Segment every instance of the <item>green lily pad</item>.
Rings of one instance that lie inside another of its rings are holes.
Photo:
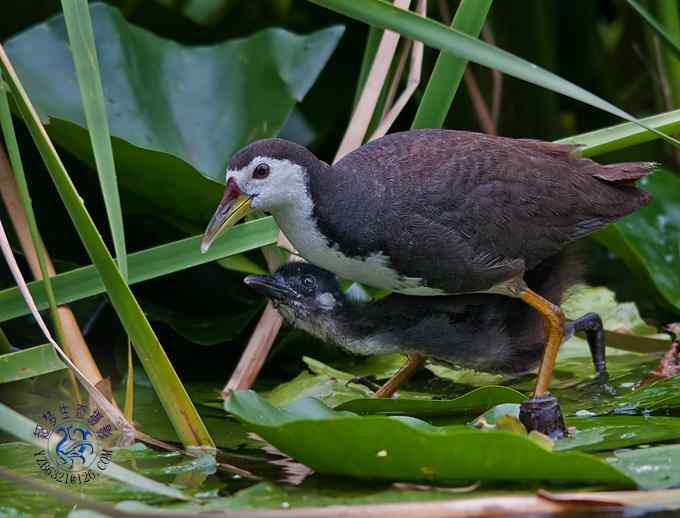
[[[566,417],[565,422],[570,431],[568,436],[554,442],[554,451],[580,450],[590,452],[614,450],[620,448],[643,445],[674,440],[680,436],[680,419],[669,417],[615,415],[617,416]],[[508,417],[518,420],[520,407],[518,404],[500,404],[487,411],[475,419],[471,425],[477,428],[493,429],[500,419]]]
[[[267,401],[276,406],[282,406],[297,400],[312,397],[320,400],[333,408],[349,401],[366,398],[371,394],[370,390],[363,386],[355,384],[349,384],[345,381],[325,375],[316,375],[304,370],[291,381],[279,385],[266,394]]]
[[[345,410],[361,414],[379,414],[394,415],[427,416],[466,415],[477,413],[492,407],[506,403],[520,403],[525,400],[527,396],[509,387],[497,386],[488,386],[478,388],[456,398],[447,400],[389,398],[357,399],[339,405],[335,410]]]
[[[293,516],[296,509],[345,505],[358,505],[445,500],[502,493],[498,490],[474,491],[476,486],[432,487],[405,484],[396,488],[388,482],[378,482],[357,484],[353,481],[316,475],[300,485],[282,484],[275,484],[271,482],[262,482],[237,492],[233,496],[220,498],[203,498],[197,502],[178,502],[163,506],[162,510],[169,514],[173,512],[194,513],[224,512],[231,513],[255,509],[281,509]],[[127,502],[117,505],[119,510],[140,515],[158,513],[158,507],[143,503]],[[81,518],[79,515],[71,518]]]
[[[384,355],[389,357],[385,363],[378,358],[371,358],[366,361],[366,367],[362,362],[347,366],[354,372],[347,372],[332,367],[312,358],[304,356],[303,361],[312,373],[304,371],[291,381],[281,384],[268,393],[265,397],[276,406],[283,406],[300,399],[313,397],[320,400],[330,407],[336,407],[351,400],[365,399],[372,395],[372,391],[363,385],[349,382],[360,372],[365,373],[360,375],[375,375],[380,379],[385,371],[398,355]],[[397,394],[401,397],[409,399],[425,399],[429,400],[431,396],[427,394],[400,390]]]
[[[390,353],[371,356],[358,359],[354,358],[350,361],[338,363],[337,368],[354,376],[361,376],[372,377],[379,380],[385,380],[391,377],[407,360],[406,355],[398,353]],[[307,364],[311,370],[316,371],[313,365]]]
[[[610,379],[609,384],[615,392],[610,394],[593,384],[589,386],[580,386],[553,391],[560,401],[564,413],[575,415],[605,415],[609,414],[620,415],[666,415],[670,412],[680,408],[680,376],[658,381],[638,389],[635,388],[635,383],[644,377],[654,365],[655,361],[650,365],[636,365],[634,361],[630,363],[631,374],[621,374]],[[640,375],[639,370],[647,371]]]
[[[668,334],[659,333],[655,327],[647,324],[641,317],[637,307],[633,302],[619,303],[614,292],[605,287],[591,287],[583,285],[572,287],[567,293],[562,308],[568,318],[575,319],[589,312],[594,312],[600,315],[603,321],[607,346],[611,348],[615,348],[638,352],[661,351],[666,351],[671,343]],[[614,351],[608,348],[608,355]]]
[[[418,502],[437,500],[448,500],[488,494],[489,490],[483,492],[477,491],[471,496],[474,486],[435,487],[410,486],[395,487],[388,482],[358,483],[351,480],[346,480],[335,478],[316,476],[299,486],[285,485],[275,485],[266,481],[236,493],[232,498],[209,502],[197,511],[274,508],[287,509],[292,515],[295,509],[307,507],[326,507],[336,505],[361,505],[387,503]],[[191,510],[190,504],[179,503],[172,507],[177,510]]]
[[[680,407],[680,377],[675,377],[666,379],[644,386],[638,390],[634,390],[615,399],[615,406],[612,411],[619,413],[638,412],[643,412],[650,413],[659,411],[666,412],[672,409]]]
[[[344,29],[337,25],[301,37],[282,29],[266,29],[247,38],[228,41],[211,46],[190,47],[162,38],[128,23],[118,10],[99,3],[90,8],[119,181],[121,185],[148,201],[148,210],[203,226],[210,216],[222,192],[221,183],[230,155],[254,139],[276,136],[295,105],[307,93],[338,43]],[[8,40],[5,48],[22,82],[54,140],[81,159],[92,163],[91,150],[63,17],[57,16]]]
[[[459,384],[480,387],[492,384],[498,384],[503,382],[508,377],[502,374],[483,372],[477,371],[473,369],[456,367],[434,362],[427,361],[426,368],[436,376]]]
[[[547,451],[525,437],[501,431],[482,432],[462,426],[436,427],[415,418],[388,416],[363,417],[349,412],[332,410],[315,399],[300,400],[283,409],[276,408],[252,391],[240,391],[232,394],[225,404],[226,410],[278,449],[322,474],[337,475],[361,478],[418,481],[445,480],[555,480],[567,482],[595,482],[618,486],[633,486],[633,480],[622,472],[597,458],[577,452],[553,453]]]
[[[567,425],[575,427],[576,431],[573,435],[556,441],[555,446],[555,451],[564,451],[574,449],[581,451],[604,451],[635,446],[675,440],[680,436],[680,418],[647,416],[630,416],[619,415],[615,416],[571,417],[566,419]]]
[[[649,490],[667,488],[680,484],[680,445],[670,445],[629,451],[617,452],[614,465],[626,471],[636,482],[642,488]]]
[[[312,358],[302,357],[311,372],[304,371],[291,381],[281,384],[265,395],[266,399],[275,406],[283,406],[304,398],[316,398],[328,406],[340,410],[346,410],[362,414],[377,414],[423,416],[445,416],[474,414],[500,403],[518,403],[526,399],[525,395],[511,388],[498,386],[481,387],[454,399],[444,400],[433,400],[430,394],[400,390],[394,398],[373,398],[371,389],[357,383],[348,383],[357,375],[368,375],[381,379],[385,373],[392,372],[393,367],[403,362],[403,355],[380,355],[359,363],[345,364],[347,369],[351,369],[351,373],[336,369]]]
[[[482,428],[483,427],[493,427],[498,420],[506,416],[510,416],[519,420],[520,404],[516,403],[502,403],[492,407],[487,410],[473,421],[472,420],[471,426]]]
[[[650,279],[664,299],[678,311],[680,311],[680,271],[677,266],[680,262],[680,178],[668,171],[658,169],[654,174],[640,181],[639,186],[651,193],[652,199],[648,206],[624,218],[594,235],[596,239],[615,252],[635,271],[641,273]]]
[[[86,496],[112,505],[121,500],[130,499],[155,504],[168,503],[170,499],[141,490],[131,485],[125,484],[107,477],[101,476],[90,482],[74,487],[51,481],[41,470],[34,457],[37,447],[19,442],[0,443],[0,466],[22,476],[49,483],[59,490],[76,490]],[[66,516],[73,506],[35,490],[0,479],[0,516]],[[164,452],[161,454],[140,444],[127,448],[114,448],[113,462],[132,468],[138,473],[146,476],[153,475],[152,468],[171,468],[184,461],[180,454]],[[165,481],[171,481],[172,477],[165,477]]]

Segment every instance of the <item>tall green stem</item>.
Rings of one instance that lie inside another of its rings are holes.
[[[676,42],[680,41],[680,14],[677,0],[661,0],[653,3],[657,9],[660,20],[666,31]],[[662,51],[665,64],[674,107],[680,106],[680,60],[674,51],[670,47],[663,45]]]
[[[3,330],[0,327],[0,355],[12,352],[12,347],[10,342]]]
[[[438,128],[442,127],[458,89],[467,65],[467,60],[446,52],[440,52],[412,125],[412,129],[423,128]],[[493,0],[462,0],[451,24],[452,28],[474,37],[478,37],[485,21]]]

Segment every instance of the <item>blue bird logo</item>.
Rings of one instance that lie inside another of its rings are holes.
[[[59,434],[63,436],[57,443],[54,448],[54,453],[59,464],[64,467],[69,471],[79,471],[87,468],[93,461],[96,457],[96,451],[94,443],[90,440],[93,433],[85,427],[80,426],[67,423],[62,423],[53,430],[53,435]]]

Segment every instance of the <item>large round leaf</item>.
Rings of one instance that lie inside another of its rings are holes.
[[[281,451],[322,474],[405,481],[462,480],[552,480],[568,482],[598,482],[618,486],[630,486],[634,484],[627,475],[597,458],[577,452],[554,453],[547,451],[526,437],[503,431],[484,432],[461,426],[436,427],[412,417],[378,416],[363,417],[349,412],[331,410],[316,399],[298,400],[284,409],[276,408],[252,391],[235,391],[225,403],[225,409],[239,419],[244,425]]]
[[[203,47],[186,47],[129,24],[117,10],[102,4],[92,6],[91,12],[118,174],[121,184],[144,198],[157,213],[203,225],[209,218],[220,196],[222,179],[231,153],[253,140],[276,135],[295,106],[310,89],[343,33],[343,28],[337,25],[302,37],[280,29],[263,30],[250,37]],[[85,132],[85,119],[63,18],[58,16],[8,40],[6,49],[23,84],[55,141],[82,159],[92,162],[89,140]]]

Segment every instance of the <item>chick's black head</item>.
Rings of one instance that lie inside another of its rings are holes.
[[[272,302],[283,314],[287,318],[303,319],[312,314],[323,312],[331,312],[339,308],[344,303],[344,298],[335,275],[330,272],[308,263],[295,262],[286,264],[275,273],[270,275],[252,275],[245,278],[244,282],[252,288],[269,298]]]

